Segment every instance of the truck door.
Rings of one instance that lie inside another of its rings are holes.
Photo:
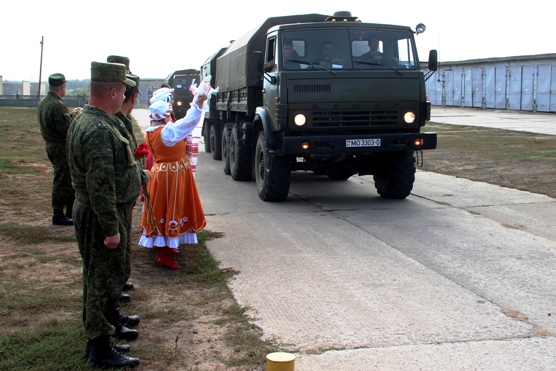
[[[276,35],[267,37],[267,39],[264,63],[266,75],[263,82],[263,105],[266,109],[272,122],[272,127],[276,127],[276,107],[278,103],[276,99],[278,96],[278,86],[275,82],[278,77],[277,68],[278,59],[277,58],[277,40]]]

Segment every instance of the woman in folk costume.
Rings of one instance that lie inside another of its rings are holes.
[[[145,133],[145,138],[154,158],[154,163],[151,169],[151,179],[146,187],[148,192],[143,209],[141,228],[142,236],[138,244],[150,248],[155,247],[157,251],[156,265],[175,269],[181,268],[172,258],[172,253],[178,253],[179,244],[192,244],[198,242],[196,233],[202,230],[206,224],[205,217],[198,193],[196,185],[186,153],[186,138],[193,130],[201,118],[203,104],[207,98],[206,94],[196,97],[185,117],[173,123],[170,114],[172,108],[169,102],[162,100],[155,101],[149,108],[152,116],[152,125]]]
[[[149,101],[150,105],[159,100],[165,101],[173,105],[173,97],[174,89],[169,87],[163,86],[161,88],[155,91]],[[144,169],[151,171],[150,170],[154,162],[154,159],[150,151],[147,157]],[[173,111],[171,111],[170,114],[172,122],[176,121],[175,116]],[[153,122],[151,114],[151,127]]]

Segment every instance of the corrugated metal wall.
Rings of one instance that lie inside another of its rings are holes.
[[[442,106],[485,108],[542,112],[556,112],[556,54],[542,54],[544,55],[485,59],[454,62],[441,62],[437,72],[426,82],[427,92],[433,105]]]

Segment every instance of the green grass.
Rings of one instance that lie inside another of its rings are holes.
[[[429,123],[425,126],[426,131],[435,131],[438,135],[438,146],[436,150],[424,151],[424,163],[423,170],[459,177],[546,195],[556,198],[556,189],[553,185],[556,177],[554,170],[554,159],[556,155],[556,136],[478,127],[471,127],[433,123]]]
[[[72,229],[65,228],[64,232],[70,232],[62,234],[52,228],[43,226],[36,226],[20,224],[18,223],[9,222],[0,225],[0,236],[7,237],[21,245],[29,245],[38,244],[44,242],[56,242],[60,243],[75,242],[75,237]]]
[[[40,131],[37,119],[37,110],[33,108],[0,107],[0,129],[0,142],[3,143],[0,160],[0,174],[32,174],[37,171],[32,167],[24,165],[37,162],[48,162],[44,146],[44,142],[40,136]]]
[[[14,333],[0,335],[0,370],[11,371],[23,370],[30,371],[61,370],[91,370],[82,359],[84,331],[81,322],[77,317],[72,319],[51,324],[38,331],[18,331]]]

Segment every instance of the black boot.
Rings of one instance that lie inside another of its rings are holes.
[[[136,330],[130,329],[118,323],[115,327],[115,333],[113,336],[120,340],[131,341],[137,339],[138,335],[138,331]]]
[[[72,226],[73,224],[73,220],[69,218],[64,214],[63,210],[54,210],[54,213],[52,217],[52,223],[53,225]]]
[[[117,344],[110,342],[110,344],[117,352],[122,353],[128,353],[130,350],[130,346],[127,344]],[[90,354],[91,346],[91,342],[88,338],[83,356],[86,359],[88,359]]]
[[[123,291],[125,292],[126,291],[130,291],[134,290],[134,286],[133,283],[129,282],[126,282],[123,287]]]
[[[120,312],[119,315],[119,323],[126,327],[131,328],[135,327],[136,326],[140,323],[140,317],[136,315],[129,316],[124,314]]]
[[[98,367],[135,367],[140,363],[138,358],[129,357],[118,352],[110,345],[109,336],[100,336],[90,341],[90,352],[88,360],[88,364]]]
[[[130,295],[128,294],[122,294],[120,298],[120,302],[125,304],[131,302],[131,300],[132,300]]]

